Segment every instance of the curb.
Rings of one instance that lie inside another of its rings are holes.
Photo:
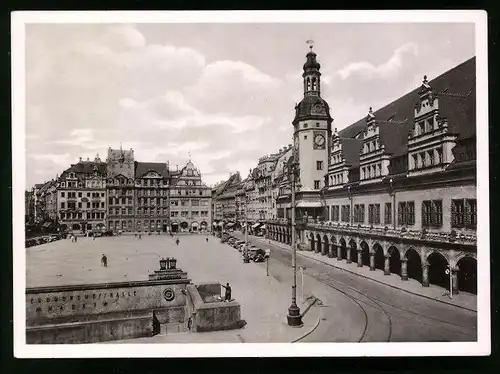
[[[308,331],[299,337],[291,341],[291,343],[295,343],[303,339],[309,335],[317,329],[320,323],[321,315],[320,311],[318,309],[318,317],[316,322],[314,326]]]
[[[371,278],[361,274],[336,266],[335,265],[322,260],[307,256],[297,251],[297,254],[304,258],[306,258],[318,262],[328,265],[335,268],[370,280],[387,286],[392,288],[406,292],[414,295],[446,304],[462,309],[473,312],[477,313],[477,310],[473,309],[463,306],[451,303],[450,302],[438,299],[428,296],[424,295],[408,290],[386,283],[376,279]],[[291,250],[290,247],[286,248],[283,246],[274,244],[271,240],[271,243],[277,246],[286,250]]]

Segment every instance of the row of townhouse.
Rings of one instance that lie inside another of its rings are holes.
[[[36,185],[25,197],[27,221],[31,215],[44,226],[56,225],[62,229],[86,232],[90,230],[102,230],[143,232],[158,231],[169,232],[210,230],[212,221],[211,206],[211,189],[202,180],[200,172],[190,160],[183,168],[170,171],[167,163],[157,162],[135,162],[133,150],[113,149],[109,148],[107,160],[103,163],[97,154],[93,161],[80,159],[78,163],[73,164],[54,180],[41,185]]]

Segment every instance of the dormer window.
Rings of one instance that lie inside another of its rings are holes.
[[[436,155],[436,160],[437,164],[441,164],[443,161],[442,149],[441,148],[437,148],[435,151]]]

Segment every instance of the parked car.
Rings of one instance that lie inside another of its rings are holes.
[[[103,235],[104,236],[113,236],[113,232],[112,230],[108,230],[104,232]]]
[[[237,240],[233,245],[234,248],[238,248],[240,245],[245,243],[245,241],[241,240]]]

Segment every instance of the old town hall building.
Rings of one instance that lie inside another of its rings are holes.
[[[450,269],[453,293],[461,290],[476,293],[477,256],[476,137],[475,57],[431,80],[424,76],[421,86],[376,111],[367,107],[367,114],[358,121],[340,131],[335,128],[328,104],[321,96],[321,73],[316,54],[311,50],[303,68],[304,99],[296,106],[293,123],[294,157],[299,162],[300,172],[296,200],[299,249],[315,251],[359,267],[368,266],[372,270],[398,274],[403,282],[412,277],[426,287],[433,283],[448,288],[450,279],[445,270]],[[268,237],[286,243],[291,242],[290,207],[290,189],[283,185],[277,199],[277,207],[285,211],[282,218],[267,221]]]

